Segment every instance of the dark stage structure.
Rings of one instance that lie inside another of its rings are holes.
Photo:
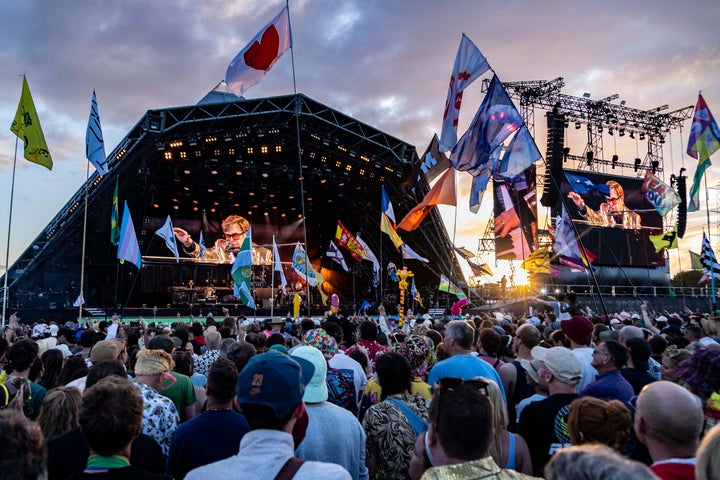
[[[208,248],[222,235],[221,221],[229,215],[241,215],[249,219],[258,257],[270,250],[274,236],[292,291],[307,292],[289,265],[297,242],[306,247],[309,261],[325,277],[324,293],[338,293],[345,308],[356,307],[363,301],[392,303],[398,284],[388,281],[387,263],[410,268],[428,306],[437,301],[437,286],[441,272],[463,287],[463,277],[439,213],[435,208],[415,232],[402,232],[403,239],[430,263],[404,259],[380,228],[381,185],[388,191],[399,219],[419,201],[401,193],[400,184],[419,159],[415,147],[301,94],[257,99],[240,98],[215,89],[196,105],[148,111],[108,156],[109,174],[100,177],[96,171],[88,180],[87,242],[83,283],[86,306],[97,308],[102,314],[125,309],[138,309],[146,314],[155,307],[171,312],[202,306],[227,305],[245,315],[253,313],[231,297],[230,267],[187,258],[180,247],[179,263],[155,233],[170,215],[174,226],[187,230],[197,242],[201,229]],[[9,295],[8,314],[15,311],[64,312],[74,319],[78,310],[71,305],[79,295],[85,190],[84,184],[8,270]],[[116,247],[110,243],[110,217],[117,180],[120,215],[126,200],[133,219],[143,261],[141,270],[128,262],[118,264]],[[325,255],[339,222],[362,237],[381,262],[380,285],[374,285],[372,262],[357,262],[345,252],[350,273]],[[271,284],[272,268],[262,257],[253,267],[253,285],[259,309],[267,315],[272,290],[278,291],[279,277]],[[319,292],[313,289],[308,300],[311,308],[321,309]],[[289,296],[279,298],[276,314],[287,312]],[[421,199],[428,185],[418,185],[416,195]]]

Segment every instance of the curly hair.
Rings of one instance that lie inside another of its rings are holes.
[[[0,470],[3,474],[3,478],[10,480],[19,480],[33,478],[43,478],[46,472],[47,456],[47,451],[44,444],[44,438],[40,428],[36,423],[24,417],[22,413],[11,410],[0,410],[0,443],[3,447],[0,451]]]
[[[569,434],[573,445],[579,445],[589,443],[601,443],[621,452],[628,440],[632,426],[632,415],[626,406],[618,400],[605,401],[594,397],[583,397],[573,401],[569,409],[568,422]]]

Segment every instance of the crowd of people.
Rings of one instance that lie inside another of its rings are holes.
[[[520,317],[497,311],[451,318],[410,315],[401,331],[381,317],[274,318],[261,320],[229,316],[160,324],[120,321],[26,325],[13,314],[0,342],[0,478],[17,479],[207,479],[239,478],[256,479],[517,479],[537,477],[552,479],[720,479],[720,358],[719,317],[697,314],[653,315],[643,306],[640,311],[598,316],[579,308],[561,322],[552,312]]]

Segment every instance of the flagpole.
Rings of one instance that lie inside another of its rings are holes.
[[[83,232],[81,254],[81,264],[79,296],[79,307],[78,319],[82,318],[82,312],[84,300],[83,289],[84,291],[84,264],[86,245],[86,234],[87,220],[88,202],[89,190],[88,186],[89,174],[89,168],[90,162],[87,160],[86,169],[85,196],[84,218],[83,225]]]
[[[303,227],[306,273],[309,276],[309,268],[307,268],[310,264],[308,257],[307,226],[305,207],[304,179],[300,135],[299,114],[300,110],[296,84],[296,76],[294,56],[294,46],[292,40],[292,29],[290,17],[289,0],[286,0],[286,7],[288,10],[288,27],[291,41],[290,45],[291,57],[291,62],[293,85],[293,90],[295,98],[296,106],[294,114],[296,127],[297,154],[299,167],[300,195],[301,201],[301,208],[303,223]],[[306,279],[306,284],[307,306],[308,316],[310,316],[310,286]]]
[[[275,297],[274,299],[275,291],[274,282],[275,262],[280,260],[274,258],[274,254],[276,249],[275,246],[275,235],[272,236],[273,244],[273,259],[271,269],[271,313],[270,317],[273,318],[274,312],[274,307]]]
[[[709,203],[709,198],[707,182],[707,175],[703,175],[704,179],[705,186],[706,206],[706,210],[708,229],[708,241],[712,247],[710,232],[711,226],[710,220]],[[711,275],[711,287],[712,315],[715,315],[717,310],[717,303],[715,285],[715,275],[713,272]],[[714,258],[710,259],[714,262],[715,260]]]
[[[9,256],[11,232],[11,226],[13,206],[14,196],[14,190],[18,142],[18,138],[16,135],[15,142],[15,151],[14,155],[11,185],[11,190],[9,210],[8,227],[6,252],[5,265],[4,285],[3,292],[3,304],[1,324],[3,328],[6,326],[6,317],[8,297],[8,287],[9,265]]]

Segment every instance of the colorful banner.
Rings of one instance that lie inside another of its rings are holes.
[[[664,218],[674,207],[680,203],[681,199],[677,192],[671,187],[663,182],[660,178],[648,171],[647,170],[642,187],[642,191],[645,197],[656,209]]]
[[[342,222],[338,220],[338,226],[337,226],[335,239],[338,245],[348,250],[356,261],[361,262],[365,255],[365,250],[357,240],[342,223]]]

